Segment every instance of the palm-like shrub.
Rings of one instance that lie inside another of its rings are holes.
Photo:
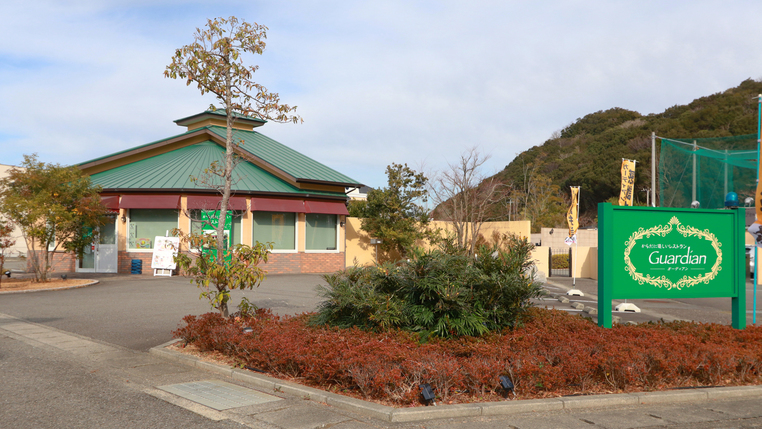
[[[351,267],[346,270],[324,276],[329,287],[321,287],[319,293],[325,298],[312,322],[343,327],[357,326],[364,329],[381,330],[397,328],[419,332],[424,337],[431,335],[442,337],[475,336],[517,325],[526,312],[530,299],[540,295],[540,285],[533,280],[530,258],[531,244],[516,237],[508,237],[503,246],[481,246],[475,257],[468,257],[465,252],[415,249],[409,253],[410,258],[397,266],[388,263],[370,267]]]
[[[319,311],[313,319],[313,324],[328,324],[344,328],[355,326],[367,329],[385,329],[402,326],[403,309],[393,287],[389,287],[391,278],[387,274],[394,271],[395,267],[391,264],[385,264],[375,267],[350,267],[345,270],[323,276],[329,285],[328,287],[318,286],[319,294],[327,299],[319,305]]]

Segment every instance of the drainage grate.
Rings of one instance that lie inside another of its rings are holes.
[[[202,381],[162,386],[157,388],[219,411],[234,408],[276,401],[281,399],[281,398],[229,383],[215,380]]]

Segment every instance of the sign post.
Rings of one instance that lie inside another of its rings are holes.
[[[746,322],[745,300],[744,245],[745,215],[741,209],[719,210],[677,209],[646,207],[615,206],[601,202],[598,207],[599,229],[599,283],[598,320],[600,326],[610,328],[612,324],[612,299],[651,299],[727,297],[732,300],[732,327],[744,330]]]

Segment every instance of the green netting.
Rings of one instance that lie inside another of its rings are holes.
[[[689,139],[671,139],[661,138],[661,149],[659,159],[659,183],[660,207],[690,207],[692,201],[699,201],[702,208],[723,208],[726,193],[733,191],[737,193],[742,203],[747,197],[753,197],[756,189],[757,171],[757,134],[728,137]]]

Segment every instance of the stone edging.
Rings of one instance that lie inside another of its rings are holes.
[[[613,406],[678,403],[737,398],[762,396],[762,386],[750,386],[703,388],[667,391],[614,394],[605,394],[542,399],[431,406],[423,407],[395,408],[308,387],[249,371],[203,361],[194,356],[167,349],[167,346],[180,340],[174,340],[168,343],[150,349],[149,353],[176,362],[217,373],[262,389],[286,393],[387,422],[411,422],[447,418],[507,415],[520,413],[570,409],[602,408]]]
[[[100,283],[98,280],[93,280],[89,282],[79,285],[65,287],[55,288],[35,289],[12,291],[4,291],[0,289],[0,295],[5,294],[9,294],[28,293],[48,291],[65,290],[80,288],[82,288],[94,285]]]

